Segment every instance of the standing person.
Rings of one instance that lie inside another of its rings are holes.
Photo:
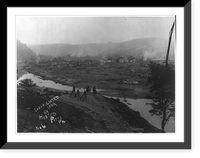
[[[75,92],[75,84],[73,87],[73,91]]]
[[[77,93],[77,100],[80,100],[80,93],[78,88]]]
[[[83,94],[84,94],[84,98],[87,102],[87,92],[85,90]]]
[[[91,87],[87,86],[86,91],[87,93],[90,92],[90,88]]]
[[[96,94],[97,93],[96,88],[96,86],[94,86],[93,89],[93,93]]]
[[[87,102],[87,92],[85,90],[82,96],[81,95],[81,100],[84,100],[82,101],[86,100]]]
[[[71,91],[70,98],[75,92],[75,86],[74,84],[73,88],[72,93]]]

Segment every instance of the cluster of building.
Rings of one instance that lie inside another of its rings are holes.
[[[141,84],[137,81],[132,80],[128,79],[125,79],[120,82],[117,83],[122,84],[127,84],[137,85]]]
[[[137,59],[134,57],[131,56],[127,58],[123,57],[113,58],[112,57],[105,59],[84,59],[84,60],[79,58],[71,60],[60,57],[55,57],[48,60],[42,60],[36,64],[39,66],[45,67],[51,70],[52,69],[56,68],[54,67],[61,68],[66,68],[66,67],[70,68],[74,66],[82,67],[92,65],[98,65],[98,64],[102,65],[106,63],[110,63],[114,62],[119,63],[132,63],[139,59]]]
[[[144,61],[143,58],[138,58],[131,56],[127,56],[129,57],[116,57],[118,58],[109,57],[106,59],[98,59],[94,58],[82,59],[80,58],[70,59],[63,57],[54,57],[47,60],[41,60],[40,62],[36,63],[36,66],[42,67],[47,69],[51,71],[52,70],[59,69],[61,70],[74,68],[81,69],[85,67],[92,66],[104,65],[107,63],[133,63],[131,68],[129,68],[129,72],[126,73],[128,73],[140,76],[142,77],[144,75],[140,73],[143,72],[147,72],[148,70],[148,62],[151,60],[148,60]],[[162,60],[153,61],[162,64],[166,62],[163,60]],[[173,61],[169,61],[170,64],[173,64]],[[137,70],[138,68],[138,72]]]
[[[105,60],[100,60],[102,64],[103,63],[109,63],[113,62],[122,63],[131,63],[137,61],[135,60],[140,60],[140,57],[139,59],[132,56],[128,56],[130,57],[123,57],[111,58],[113,57],[108,58]]]

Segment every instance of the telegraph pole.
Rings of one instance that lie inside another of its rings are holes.
[[[175,23],[175,21],[174,21],[170,31],[169,34],[169,39],[167,52],[166,57],[166,68],[168,68],[168,61],[170,48],[171,40],[174,27]]]

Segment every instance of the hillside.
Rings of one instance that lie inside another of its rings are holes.
[[[160,38],[143,38],[141,39],[135,39],[123,42],[115,43],[110,42],[106,43],[93,43],[76,45],[64,44],[56,44],[34,45],[30,45],[29,47],[35,52],[39,54],[45,55],[58,56],[65,56],[67,55],[79,57],[88,56],[98,56],[102,58],[114,57],[125,56],[129,56],[131,55],[137,58],[141,58],[148,59],[146,58],[157,59],[164,59],[166,54],[168,44],[168,40]],[[170,59],[174,59],[174,45],[172,41],[170,52]]]
[[[99,94],[88,93],[87,101],[76,100],[78,99],[69,97],[69,94],[65,94],[61,92],[56,91],[52,92],[49,89],[48,91],[38,87],[18,87],[17,98],[18,114],[17,116],[18,132],[44,132],[79,133],[143,133],[160,133],[161,131],[155,127],[151,125],[148,121],[141,117],[139,112],[134,111],[124,104],[114,99],[110,99],[106,98]],[[55,104],[52,103],[50,108],[44,107],[41,108],[41,105],[53,98],[47,96],[52,96],[52,93],[60,98],[54,102]],[[49,118],[45,118],[44,114],[47,112],[55,118],[57,118],[56,121],[51,122]]]
[[[33,61],[37,60],[37,54],[29,48],[28,49],[27,45],[22,43],[18,40],[17,41],[17,60],[18,62],[23,61]]]

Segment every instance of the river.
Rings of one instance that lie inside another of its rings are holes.
[[[60,90],[71,91],[72,89],[72,87],[70,86],[60,84],[50,80],[45,80],[43,79],[39,76],[35,75],[31,73],[26,73],[20,77],[17,81],[18,84],[21,80],[27,79],[31,79],[36,85],[40,87],[44,87],[56,89]],[[80,92],[83,92],[84,90],[84,88],[78,88]],[[97,89],[96,88],[97,92],[101,91],[105,91],[101,89]]]
[[[151,106],[146,104],[146,103],[150,103],[153,101],[150,99],[138,99],[126,98],[126,100],[123,99],[125,98],[119,98],[121,102],[122,102],[128,106],[130,108],[136,111],[139,111],[141,116],[143,117],[151,123],[151,124],[160,129],[161,127],[161,119],[157,116],[151,116],[151,113],[150,115],[149,111],[151,108]],[[50,80],[44,80],[39,76],[30,73],[26,73],[20,77],[17,81],[17,83],[24,79],[31,79],[37,86],[42,87],[46,87],[60,90],[71,91],[73,87],[69,86],[60,84]],[[165,131],[168,132],[175,132],[175,122],[172,118],[165,126]],[[102,89],[97,89],[98,93],[100,91],[106,91]],[[85,90],[82,88],[78,89],[82,92]],[[107,97],[111,97],[111,96],[105,96]],[[114,97],[112,97],[112,98],[116,98]]]
[[[161,119],[157,116],[156,115],[152,116],[151,117],[151,113],[149,113],[149,110],[151,110],[151,105],[146,104],[146,103],[150,103],[153,101],[150,99],[135,99],[129,98],[123,99],[125,98],[119,98],[121,102],[122,102],[128,106],[130,108],[136,111],[139,111],[141,116],[145,118],[147,120],[153,125],[158,128],[161,129]],[[175,122],[173,118],[171,119],[170,119],[168,123],[165,126],[165,131],[167,132],[174,133],[175,131]],[[112,98],[117,99],[116,97],[112,97]],[[106,96],[109,97],[111,96]]]

